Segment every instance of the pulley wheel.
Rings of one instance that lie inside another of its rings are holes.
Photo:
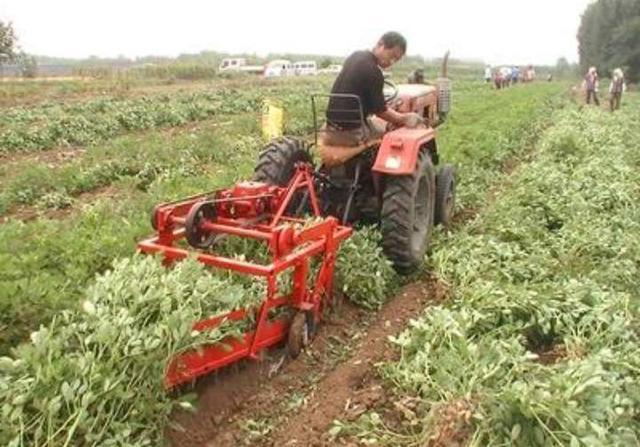
[[[210,247],[215,240],[216,234],[202,229],[201,224],[205,221],[210,221],[214,219],[216,215],[215,206],[209,202],[200,202],[193,205],[186,218],[185,223],[185,234],[188,244],[195,248],[205,249]]]

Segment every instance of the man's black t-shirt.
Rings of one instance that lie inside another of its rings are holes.
[[[365,118],[370,115],[385,111],[386,106],[383,94],[384,78],[381,70],[377,64],[376,58],[371,51],[357,51],[347,58],[340,73],[334,83],[331,93],[354,94],[360,97]],[[338,98],[332,97],[327,108],[327,121],[331,124],[338,126],[343,129],[353,129],[360,126],[360,116],[357,101],[353,98]],[[356,111],[344,111],[354,109]]]

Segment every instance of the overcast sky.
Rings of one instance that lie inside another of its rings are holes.
[[[327,0],[321,1],[289,0],[46,0],[0,0],[0,20],[13,22],[21,47],[28,53],[63,57],[167,55],[171,56],[208,50],[257,53],[282,52],[347,55],[355,49],[369,48],[385,30],[398,30],[408,39],[408,53],[434,58],[450,48],[453,57],[478,59],[494,64],[554,64],[562,55],[572,61],[578,60],[576,35],[581,13],[592,0],[409,0],[381,1]]]

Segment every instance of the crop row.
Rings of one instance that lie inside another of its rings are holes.
[[[613,115],[594,109],[585,110],[567,109],[556,117],[557,124],[545,134],[532,161],[521,166],[506,189],[495,198],[495,203],[465,230],[448,238],[432,257],[433,268],[451,292],[451,302],[426,309],[425,314],[394,341],[401,353],[400,361],[383,366],[382,373],[406,406],[402,423],[390,428],[376,411],[367,414],[354,424],[336,425],[334,434],[348,434],[382,445],[447,445],[456,441],[478,446],[523,445],[638,445],[640,404],[640,338],[637,327],[640,309],[637,302],[640,249],[640,207],[638,203],[640,124],[637,101],[622,113]]]
[[[47,149],[59,146],[82,146],[104,140],[126,132],[177,126],[218,116],[247,112],[260,112],[262,100],[273,92],[273,86],[260,89],[254,88],[245,89],[233,88],[194,92],[185,92],[172,95],[145,96],[123,99],[108,97],[70,104],[58,103],[43,104],[32,108],[12,108],[0,114],[0,153],[20,152]],[[280,86],[278,90],[287,100],[294,96],[301,99],[306,95],[297,83],[286,87]]]
[[[204,146],[191,150],[195,129],[187,128],[174,134],[172,144],[178,148],[170,149],[166,147],[166,133],[151,132],[141,135],[133,134],[94,143],[87,147],[84,152],[72,157],[70,161],[53,165],[33,159],[12,162],[0,168],[3,177],[0,181],[0,214],[4,214],[16,205],[35,205],[39,208],[63,208],[72,204],[74,197],[111,184],[126,177],[133,177],[142,190],[158,176],[172,170],[197,170],[197,166],[209,161],[218,161],[222,154],[240,155],[242,148],[236,153],[230,147],[245,147],[252,142],[254,146],[260,145],[257,139],[260,108],[241,113],[229,115],[229,111],[218,108],[214,119],[199,122],[198,127],[221,127],[217,134],[227,134],[226,130],[230,125],[236,135],[221,142],[211,140],[209,148]],[[291,118],[286,120],[285,129],[289,135],[298,135],[311,132],[310,118],[305,108],[297,109],[299,102],[305,103],[306,94],[285,87],[281,95],[283,104]],[[269,92],[256,93],[254,88],[253,97],[266,96]],[[230,146],[229,150],[221,152],[218,148],[223,145]],[[296,113],[305,113],[303,118],[296,117]]]

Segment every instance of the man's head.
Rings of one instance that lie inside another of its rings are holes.
[[[406,45],[407,47],[406,39],[399,33],[391,31],[384,34],[373,49],[373,53],[377,60],[379,66],[383,68],[388,68],[402,58],[406,52]]]

